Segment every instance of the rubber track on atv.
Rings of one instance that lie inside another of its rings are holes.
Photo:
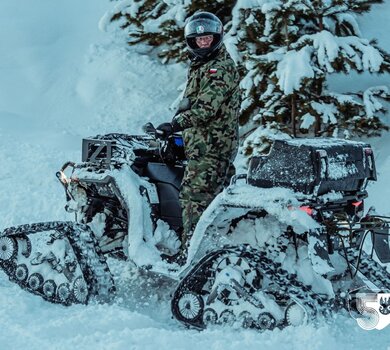
[[[100,250],[98,243],[89,226],[70,222],[46,222],[16,226],[5,229],[0,235],[0,266],[6,273],[11,281],[17,283],[25,290],[38,295],[51,302],[66,305],[77,303],[87,304],[89,300],[93,297],[100,301],[108,301],[112,296],[115,291],[115,288],[112,276],[108,268],[105,257]],[[37,273],[28,284],[28,280],[33,274],[29,276],[23,276],[24,270],[28,273],[32,265],[26,266],[26,259],[24,259],[24,264],[19,264],[18,259],[22,254],[25,258],[29,258],[32,248],[29,236],[45,232],[54,230],[57,239],[68,240],[81,271],[81,275],[69,280],[69,276],[67,276],[69,283],[62,287],[62,293],[59,286],[56,285],[50,276],[50,272],[57,276],[64,273],[55,272],[47,268],[48,275],[43,276]],[[47,289],[54,288],[53,293],[44,292],[43,287],[45,284]],[[76,292],[83,293],[81,298],[74,297]],[[64,293],[69,293],[69,296],[64,297]],[[58,297],[60,292],[63,297]],[[20,254],[19,249],[24,251]]]
[[[327,316],[334,303],[334,299],[327,296],[315,293],[309,285],[305,285],[301,282],[297,280],[297,275],[289,273],[281,267],[281,264],[275,262],[268,258],[265,252],[254,249],[249,246],[244,246],[240,247],[230,247],[210,253],[203,258],[189,273],[180,283],[175,292],[172,300],[171,307],[173,315],[181,322],[188,326],[203,330],[206,326],[203,321],[203,312],[205,308],[205,303],[201,300],[202,310],[196,318],[189,320],[181,316],[178,303],[182,295],[186,293],[192,293],[199,296],[203,301],[207,296],[203,288],[209,278],[212,278],[214,271],[210,268],[215,260],[225,255],[227,256],[232,255],[241,257],[247,260],[262,276],[266,276],[274,284],[278,286],[278,294],[287,296],[304,307],[307,312],[308,322],[316,323],[321,316]],[[283,322],[274,326],[282,328],[285,324]]]

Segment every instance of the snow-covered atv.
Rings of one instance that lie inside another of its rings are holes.
[[[155,139],[155,129],[149,124],[146,135],[109,134],[83,140],[82,163],[67,162],[57,174],[66,191],[66,210],[75,213],[75,222],[53,222],[24,225],[7,229],[0,234],[0,265],[12,281],[18,283],[23,289],[39,295],[49,301],[62,304],[87,303],[90,299],[109,300],[114,294],[115,286],[106,261],[108,255],[128,260],[156,275],[168,276],[177,283],[171,302],[173,316],[184,324],[201,329],[211,324],[227,324],[264,329],[312,322],[347,307],[346,292],[361,287],[384,290],[390,288],[390,276],[383,264],[390,262],[389,234],[389,218],[363,212],[363,202],[367,195],[366,188],[368,181],[376,179],[373,153],[369,144],[330,139],[276,141],[268,156],[252,157],[247,174],[235,175],[230,185],[208,207],[197,225],[189,246],[187,263],[181,267],[172,262],[180,247],[181,211],[178,196],[186,162],[181,139],[177,134],[165,141]],[[372,246],[372,254],[365,253]]]

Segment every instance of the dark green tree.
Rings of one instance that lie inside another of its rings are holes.
[[[180,61],[186,60],[185,43],[183,33],[183,28],[185,24],[185,19],[200,9],[214,13],[225,23],[231,19],[231,13],[235,2],[234,0],[220,1],[194,0],[196,1],[182,0],[135,0],[121,2],[116,6],[111,17],[111,21],[118,22],[121,28],[127,31],[129,45],[135,45],[141,43],[145,43],[158,50],[158,55],[166,62],[171,60]]]
[[[386,111],[380,99],[390,100],[389,89],[385,86],[373,87],[361,92],[349,93],[339,93],[329,89],[328,79],[333,74],[344,74],[348,86],[348,75],[351,71],[384,74],[390,72],[390,55],[378,47],[376,42],[362,38],[356,18],[360,14],[370,11],[372,5],[379,4],[384,0],[254,0],[249,2],[244,0],[215,1],[195,0],[136,0],[119,2],[110,19],[127,31],[130,45],[144,43],[157,50],[159,56],[166,61],[184,61],[186,57],[183,29],[186,18],[198,10],[210,11],[219,16],[225,25],[225,43],[233,57],[239,65],[242,76],[241,86],[243,91],[240,119],[246,154],[264,148],[268,134],[273,138],[284,134],[294,136],[330,136],[349,137],[365,135],[377,135],[386,127],[379,117]]]
[[[309,135],[350,137],[356,135],[378,135],[380,131],[387,128],[380,119],[380,114],[386,110],[378,98],[390,100],[387,86],[373,87],[361,93],[346,93],[342,94],[329,90],[327,80],[331,74],[346,73],[345,78],[348,85],[348,75],[351,71],[377,73],[381,74],[390,72],[390,56],[378,47],[375,42],[361,38],[355,15],[369,10],[371,5],[382,1],[314,1],[267,1],[260,9],[254,9],[252,18],[241,40],[248,42],[254,38],[255,42],[251,45],[257,50],[247,51],[246,60],[247,73],[242,82],[244,90],[243,115],[252,116],[252,131],[261,128],[276,128],[293,136]],[[246,141],[246,151],[249,155],[256,147],[256,141]],[[260,35],[253,37],[253,32],[260,28]],[[242,18],[247,17],[242,11]],[[263,131],[256,132],[263,135]]]

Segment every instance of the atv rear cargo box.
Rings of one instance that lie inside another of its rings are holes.
[[[332,191],[340,192],[355,192],[364,190],[368,180],[376,180],[376,173],[373,153],[370,145],[365,143],[334,139],[294,139],[292,140],[275,140],[269,154],[264,156],[254,156],[250,161],[248,173],[248,183],[254,186],[266,188],[277,187],[285,187],[306,194],[322,195]]]

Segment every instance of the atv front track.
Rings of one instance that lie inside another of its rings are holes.
[[[5,229],[0,235],[0,266],[8,276],[11,281],[16,283],[22,288],[27,291],[40,296],[48,301],[65,305],[78,304],[86,304],[93,298],[104,302],[111,298],[115,290],[113,279],[110,273],[104,256],[101,252],[98,243],[89,226],[68,222],[48,222],[23,225]]]

